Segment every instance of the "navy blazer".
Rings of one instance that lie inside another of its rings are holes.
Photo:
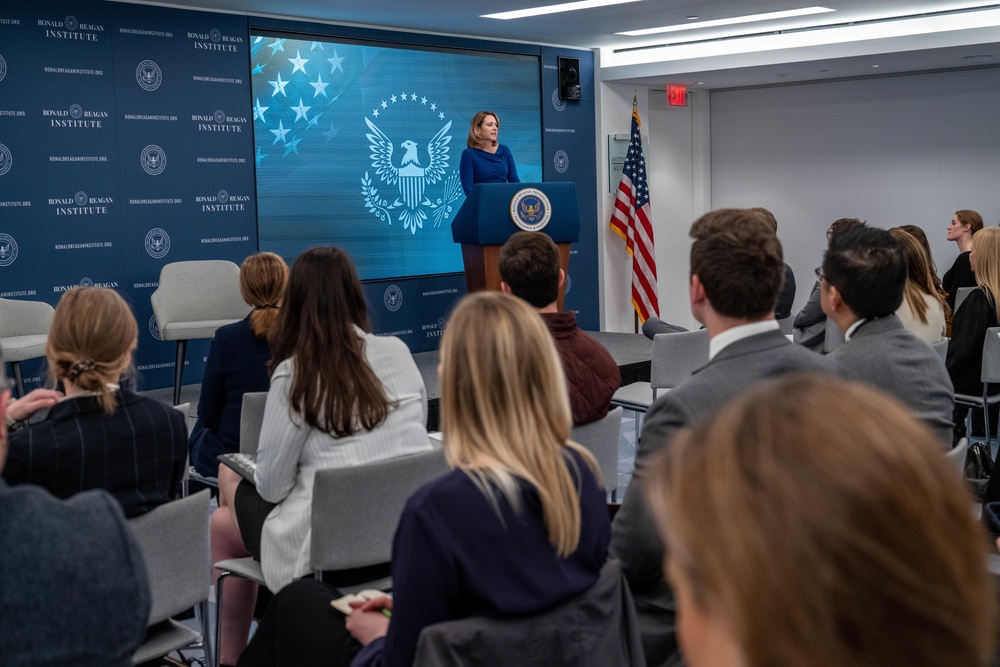
[[[138,516],[176,498],[179,493],[187,456],[186,446],[187,432],[184,416],[177,409],[122,388],[117,394],[118,406],[111,415],[105,413],[97,397],[90,395],[63,400],[52,407],[45,419],[24,429],[12,433],[9,440],[9,454],[2,476],[10,485],[35,484],[64,499],[87,489],[105,489],[118,499],[127,517]]]
[[[243,394],[247,392],[266,392],[269,388],[268,362],[272,356],[267,341],[254,336],[248,316],[242,320],[219,328],[211,343],[206,363],[198,407],[198,422],[192,432],[190,440],[192,465],[203,475],[216,476],[218,467],[217,455],[239,451],[240,425]]]

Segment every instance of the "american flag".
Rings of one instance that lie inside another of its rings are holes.
[[[625,240],[627,253],[632,257],[632,279],[631,296],[634,309],[643,323],[651,316],[658,316],[657,282],[654,249],[654,243],[646,168],[642,150],[640,131],[640,120],[637,108],[637,101],[634,96],[631,126],[630,143],[625,161],[610,225],[611,229]]]

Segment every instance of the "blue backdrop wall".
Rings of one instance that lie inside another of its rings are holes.
[[[587,52],[286,21],[87,0],[42,3],[9,0],[0,7],[0,297],[55,302],[70,286],[92,284],[117,289],[132,306],[141,327],[136,361],[140,389],[172,384],[174,345],[160,340],[149,301],[164,263],[198,259],[227,259],[238,263],[258,248],[253,105],[251,90],[250,29],[266,29],[422,46],[535,54],[541,59],[542,173],[545,180],[576,180],[583,223],[580,242],[572,247],[566,306],[576,310],[582,327],[598,329],[597,265],[596,156],[592,53]],[[464,276],[454,274],[368,281],[364,285],[376,332],[400,336],[414,352],[436,348],[452,305],[465,293]],[[580,58],[584,100],[577,102],[558,101],[556,59],[561,54]],[[189,346],[185,383],[200,381],[208,341],[195,341]],[[43,382],[43,364],[24,364],[28,389]]]

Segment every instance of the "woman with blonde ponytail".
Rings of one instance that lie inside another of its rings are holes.
[[[441,410],[444,452],[453,471],[425,485],[410,497],[395,534],[392,565],[393,597],[378,597],[355,607],[344,623],[330,608],[330,600],[340,595],[327,585],[306,579],[290,584],[272,601],[256,635],[238,663],[240,667],[412,666],[418,639],[424,627],[440,622],[476,616],[499,617],[524,616],[552,608],[588,590],[596,582],[607,555],[611,527],[596,463],[586,450],[569,440],[572,424],[565,377],[552,339],[541,317],[525,301],[497,292],[479,292],[464,298],[449,320],[441,346]]]
[[[243,394],[249,392],[266,392],[269,388],[268,365],[272,355],[268,342],[268,336],[277,320],[288,278],[288,268],[281,256],[268,252],[261,252],[247,257],[240,267],[240,290],[244,301],[253,308],[245,319],[218,329],[211,343],[204,373],[198,407],[198,420],[193,428],[189,441],[192,464],[200,474],[210,477],[218,475],[218,455],[239,451],[240,420]]]
[[[66,396],[52,407],[43,420],[11,434],[8,459],[2,475],[9,484],[30,483],[44,487],[57,497],[67,498],[82,490],[104,488],[119,500],[127,517],[138,516],[178,496],[186,457],[186,427],[182,413],[166,405],[119,387],[119,379],[131,369],[138,329],[132,311],[119,294],[111,289],[78,286],[65,293],[56,307],[47,341],[47,361],[53,381],[62,383]]]

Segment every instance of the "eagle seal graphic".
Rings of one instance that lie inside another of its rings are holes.
[[[444,178],[448,166],[451,136],[447,136],[452,124],[450,120],[431,138],[427,145],[428,162],[426,167],[421,165],[417,142],[407,139],[399,145],[405,151],[397,168],[393,163],[393,141],[366,117],[366,123],[371,132],[365,135],[370,142],[372,166],[382,181],[388,185],[397,185],[403,205],[398,216],[404,227],[415,235],[417,228],[422,228],[427,217],[421,206],[427,202],[423,196],[427,184],[433,184]]]

